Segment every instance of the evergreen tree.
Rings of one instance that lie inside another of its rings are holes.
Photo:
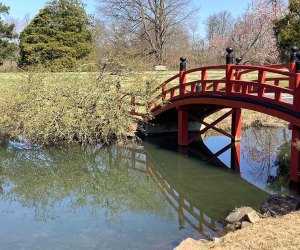
[[[5,60],[14,59],[15,59],[16,56],[17,46],[13,41],[17,36],[14,32],[14,24],[9,24],[4,22],[0,16],[0,63],[2,64]],[[0,14],[8,14],[9,12],[9,7],[4,5],[0,2]]]
[[[290,2],[289,0],[288,10],[287,14],[281,19],[275,21],[274,26],[274,31],[277,39],[277,43],[280,53],[281,58],[283,61],[287,61],[289,57],[289,53],[290,49],[292,46],[296,46],[300,49],[300,31],[299,33],[300,27],[300,0],[291,0]]]
[[[46,5],[35,17],[25,29],[20,33],[20,64],[24,66],[41,64],[56,70],[59,69],[72,69],[76,65],[76,61],[84,58],[88,56],[92,50],[92,40],[91,21],[90,16],[86,14],[83,3],[79,0],[51,0]]]

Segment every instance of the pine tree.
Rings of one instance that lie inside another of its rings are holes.
[[[92,42],[91,19],[85,11],[83,3],[79,0],[52,0],[41,10],[39,12],[26,28],[20,33],[20,64],[24,66],[41,64],[56,70],[59,69],[73,69],[76,65],[76,61],[87,57],[91,52],[93,47]]]
[[[300,26],[300,0],[291,0],[290,2],[289,0],[288,12],[283,18],[275,21],[274,26],[274,30],[277,40],[277,44],[280,51],[280,56],[283,61],[287,61],[289,57],[289,53],[290,49],[292,46],[296,46],[300,49],[300,32],[299,34]]]
[[[13,40],[18,36],[14,33],[14,24],[9,24],[4,22],[0,16],[0,64],[1,64],[6,60],[15,59],[16,57],[17,45],[15,44]],[[9,14],[9,7],[4,5],[0,2],[0,13],[1,15],[5,14]]]

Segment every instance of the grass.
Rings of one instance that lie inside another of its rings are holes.
[[[206,243],[190,240],[192,239],[187,240],[180,245],[176,250],[192,250],[217,249],[221,250],[234,249],[272,249],[299,249],[300,247],[299,227],[300,219],[300,211],[294,212],[278,218],[269,217],[245,228],[226,235],[216,242],[210,242]]]

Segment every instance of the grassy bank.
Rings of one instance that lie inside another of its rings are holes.
[[[205,243],[189,239],[182,242],[175,250],[197,250],[214,249],[218,250],[237,249],[235,250],[244,249],[292,249],[299,249],[300,247],[299,229],[300,217],[300,212],[298,211],[286,215],[282,217],[276,218],[270,217],[240,230],[226,235],[216,242],[211,242]]]

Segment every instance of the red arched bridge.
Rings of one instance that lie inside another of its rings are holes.
[[[280,118],[288,122],[292,131],[292,141],[290,165],[290,180],[296,182],[300,181],[300,153],[295,146],[300,137],[300,54],[297,54],[297,48],[293,47],[291,51],[291,63],[265,66],[241,65],[241,59],[237,57],[234,65],[233,48],[227,48],[226,65],[214,66],[207,66],[186,70],[186,59],[181,57],[180,69],[179,73],[164,82],[152,92],[153,99],[149,100],[148,107],[152,114],[157,119],[168,119],[172,116],[167,114],[175,114],[178,120],[178,144],[182,146],[186,146],[192,142],[209,129],[213,129],[231,138],[232,142],[239,141],[241,137],[241,109],[247,109],[256,111]],[[219,118],[210,124],[204,121],[204,118],[213,113],[225,108],[230,110]],[[231,133],[216,127],[219,122],[230,116],[232,117]],[[189,121],[196,121],[206,126],[193,135],[190,135],[188,129],[189,125]],[[214,75],[218,71],[219,78]]]

